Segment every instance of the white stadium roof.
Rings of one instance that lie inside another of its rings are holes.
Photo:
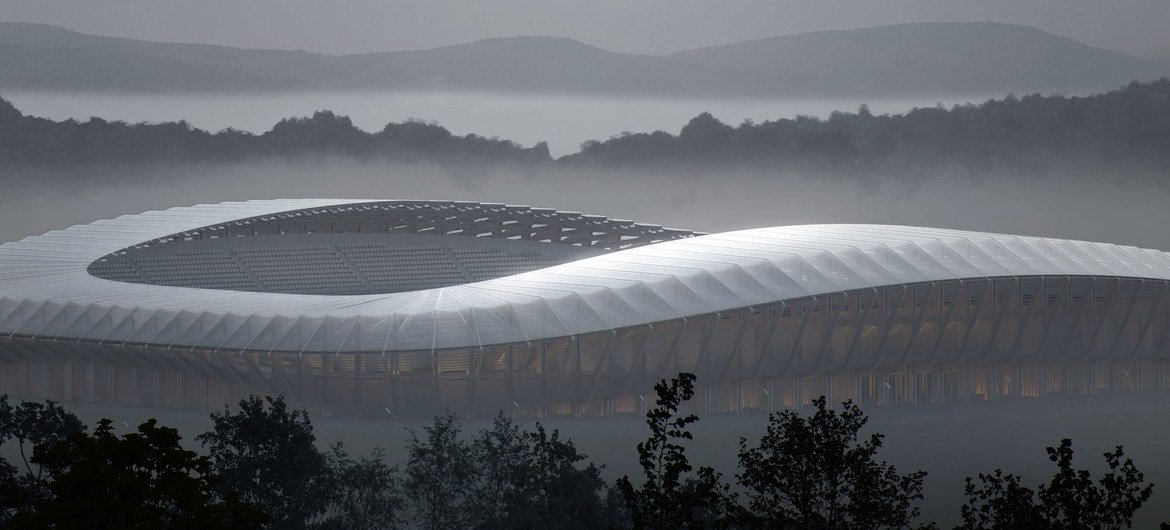
[[[234,291],[127,283],[97,278],[86,270],[93,262],[128,248],[169,239],[205,227],[290,212],[379,202],[366,200],[264,200],[176,208],[96,222],[0,245],[0,335],[231,351],[374,352],[466,348],[579,335],[857,289],[946,280],[1031,276],[1101,276],[1170,280],[1170,253],[1108,244],[915,227],[872,225],[811,225],[764,228],[685,237],[618,250],[530,272],[448,287],[388,294],[333,296]],[[649,234],[662,227],[627,224]],[[535,210],[509,206],[524,215]]]

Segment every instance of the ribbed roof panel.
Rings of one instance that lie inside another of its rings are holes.
[[[176,235],[287,216],[310,219],[317,212],[368,208],[393,201],[309,200],[234,201],[117,217],[0,245],[0,334],[50,339],[149,344],[164,347],[267,351],[401,351],[475,347],[577,335],[850,290],[920,282],[1014,276],[1083,275],[1170,280],[1170,256],[1166,252],[1098,243],[903,226],[863,225],[810,225],[763,228],[693,237],[690,232],[537,208],[444,201],[408,201],[412,207],[425,213],[428,203],[447,208],[475,205],[507,226],[508,216],[609,224],[633,234],[662,233],[666,240],[507,277],[437,289],[380,295],[326,296],[199,289],[138,284],[99,279],[86,272],[90,263],[127,248],[176,240]],[[589,229],[573,231],[575,244],[590,243]]]

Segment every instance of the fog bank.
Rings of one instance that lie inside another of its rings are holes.
[[[0,176],[0,183],[14,183],[0,199],[0,242],[94,220],[196,203],[269,198],[446,199],[523,204],[577,211],[710,232],[768,226],[819,223],[875,223],[915,225],[1076,239],[1170,249],[1170,232],[1165,231],[1165,205],[1170,193],[1168,184],[1116,178],[1124,169],[1105,175],[925,175],[872,175],[847,177],[793,173],[764,174],[735,171],[711,171],[686,174],[554,169],[525,174],[475,168],[442,168],[432,165],[409,166],[327,159],[310,162],[283,162],[206,166],[93,168],[62,173],[39,170]]]

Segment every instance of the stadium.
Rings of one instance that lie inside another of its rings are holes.
[[[487,417],[502,409],[523,417],[604,417],[643,414],[655,381],[683,370],[697,373],[699,388],[689,407],[702,414],[799,408],[818,396],[883,406],[1161,391],[1167,388],[1170,323],[1170,253],[1119,245],[904,226],[866,225],[786,226],[707,234],[572,212],[498,204],[447,201],[267,200],[202,205],[117,217],[0,245],[0,393],[77,402],[211,410],[251,393],[278,394],[324,416],[420,418],[448,407],[470,417]]]

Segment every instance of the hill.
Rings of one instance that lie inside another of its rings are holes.
[[[288,90],[448,90],[641,95],[783,96],[956,94],[1103,90],[1134,79],[1155,79],[1163,69],[1142,60],[1022,26],[993,23],[921,23],[776,37],[658,56],[615,53],[569,39],[553,37],[498,38],[434,49],[334,56],[301,51],[243,49],[203,44],[162,43],[89,35],[42,24],[0,23],[0,89],[50,90],[185,91]]]
[[[21,23],[0,23],[0,88],[78,90],[176,91],[259,89],[295,89],[305,85],[299,78],[299,70],[320,61],[327,60],[327,56],[307,52],[278,50],[252,50],[203,44],[163,43],[89,35],[50,25]]]
[[[1162,73],[1155,65],[1121,53],[1088,46],[1073,40],[1025,26],[986,22],[974,23],[915,23],[837,31],[827,31],[763,39],[676,53],[669,58],[689,64],[712,65],[772,76],[777,86],[786,79],[811,80],[813,84],[794,88],[820,92],[848,93],[862,86],[868,93],[958,93],[1078,91],[1102,90],[1133,79],[1145,79]]]
[[[715,93],[733,89],[722,68],[715,65],[696,65],[671,62],[655,56],[614,53],[566,38],[525,36],[521,37],[488,39],[472,43],[425,50],[340,56],[319,64],[308,75],[308,83],[335,88],[365,88],[491,90],[527,92],[614,93]]]
[[[243,49],[202,44],[160,43],[89,35],[49,25],[20,23],[0,23],[0,89],[69,90],[182,91],[276,89],[293,90],[406,90],[431,89],[598,93],[720,93],[731,86],[721,68],[673,62],[660,57],[613,53],[569,39],[550,37],[499,38],[426,50],[331,56],[301,51]]]

